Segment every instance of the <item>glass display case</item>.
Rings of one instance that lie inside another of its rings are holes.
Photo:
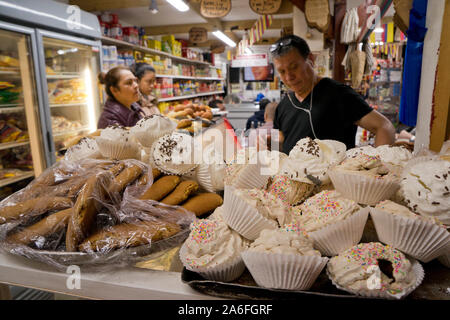
[[[50,110],[52,136],[53,140],[56,160],[60,159],[64,151],[72,141],[89,132],[95,131],[100,111],[100,103],[97,82],[97,75],[100,71],[100,59],[98,47],[67,40],[56,39],[44,36],[42,40],[44,49],[45,71],[48,103]]]
[[[40,174],[46,166],[42,140],[41,120],[39,114],[36,83],[35,78],[33,57],[31,47],[31,39],[33,32],[26,33],[26,27],[24,33],[13,31],[21,28],[14,28],[6,24],[0,23],[0,200],[22,187],[36,176]]]

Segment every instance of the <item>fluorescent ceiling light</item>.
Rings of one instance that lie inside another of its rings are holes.
[[[166,1],[178,10],[182,12],[188,11],[189,10],[189,6],[186,5],[183,0],[166,0]]]
[[[215,36],[219,39],[225,43],[229,46],[231,47],[235,47],[236,45],[236,43],[222,32],[220,31],[214,31],[213,34]]]
[[[158,11],[158,8],[156,0],[151,0],[150,7],[149,5],[149,10],[150,10],[152,14],[154,14],[158,13],[159,9]]]

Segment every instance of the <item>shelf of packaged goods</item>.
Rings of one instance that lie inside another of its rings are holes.
[[[81,77],[81,73],[72,73],[66,72],[68,73],[63,72],[62,73],[48,74],[46,75],[47,79],[70,79],[79,78]]]
[[[182,79],[195,80],[214,81],[221,81],[226,79],[215,77],[199,77],[189,76],[177,75],[173,75],[157,74],[156,77],[159,78],[163,78]]]
[[[19,75],[19,69],[17,68],[0,68],[0,75]]]
[[[60,104],[50,104],[51,109],[52,108],[63,107],[69,107],[85,105],[87,104],[86,102],[82,102],[80,103],[76,103]]]
[[[0,180],[0,187],[3,187],[16,182],[29,178],[34,177],[34,172],[26,172],[28,173],[21,174],[17,176]]]
[[[144,47],[123,41],[114,39],[107,37],[103,37],[101,38],[102,44],[116,45],[117,46],[132,48],[138,51],[140,51],[167,57],[171,58],[175,60],[180,61],[202,65],[211,66],[211,64],[207,62],[199,61],[185,58],[177,56],[161,51]]]
[[[218,94],[222,94],[225,92],[223,91],[213,91],[215,92],[200,93],[191,95],[187,95],[174,97],[162,98],[158,99],[158,102],[163,102],[179,100],[188,99],[197,97],[213,95]]]
[[[0,143],[0,150],[3,150],[17,147],[26,146],[24,145],[29,145],[30,142],[28,141],[19,141],[21,142],[16,142]]]
[[[76,129],[64,131],[59,132],[55,132],[53,135],[53,137],[59,137],[71,134],[79,133],[80,132],[89,130],[89,126],[84,126]]]
[[[5,113],[10,113],[24,111],[24,107],[22,105],[16,104],[5,104],[1,105],[0,103],[0,114]]]

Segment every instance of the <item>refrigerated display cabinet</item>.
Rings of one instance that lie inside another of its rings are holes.
[[[0,200],[9,194],[21,188],[48,167],[61,158],[69,143],[84,134],[95,131],[98,118],[101,113],[97,75],[100,70],[101,53],[100,28],[96,15],[81,11],[76,13],[78,21],[74,22],[73,7],[49,0],[1,0],[0,5]]]

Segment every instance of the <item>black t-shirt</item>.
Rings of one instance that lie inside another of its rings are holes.
[[[313,127],[317,138],[322,140],[329,139],[340,141],[344,143],[348,149],[355,147],[355,138],[357,127],[354,123],[373,110],[363,99],[363,98],[350,87],[329,78],[322,78],[315,86],[313,92],[312,110],[311,111]],[[287,94],[282,100],[276,109],[274,123],[274,128],[280,130],[283,134],[285,138],[282,150],[287,155],[290,151],[300,139],[307,137],[314,139],[313,129],[312,131],[308,113],[293,106]],[[311,93],[300,103],[294,93],[290,92],[289,94],[293,103],[297,106],[308,110],[310,109]]]

